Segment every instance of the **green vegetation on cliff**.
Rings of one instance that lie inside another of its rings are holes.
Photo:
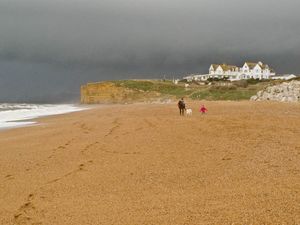
[[[193,91],[194,90],[187,89],[182,85],[176,85],[169,81],[165,81],[149,80],[125,80],[121,81],[111,81],[111,82],[116,84],[116,86],[136,90],[134,91],[155,92],[164,95],[176,96],[177,97],[190,95]]]
[[[256,94],[258,90],[254,89],[241,89],[243,88],[235,89],[221,89],[209,88],[207,89],[193,92],[190,96],[190,98],[195,99],[216,100],[246,100],[250,99],[250,97]]]
[[[270,83],[269,81],[263,82],[244,81],[233,83],[226,82],[228,83],[221,82],[210,85],[200,85],[196,83],[192,83],[187,87],[185,87],[184,83],[174,84],[170,81],[144,80],[126,80],[122,81],[111,81],[118,86],[127,88],[135,90],[141,90],[147,92],[156,92],[162,95],[167,95],[177,97],[188,97],[194,99],[217,100],[245,100],[256,94],[257,92]]]

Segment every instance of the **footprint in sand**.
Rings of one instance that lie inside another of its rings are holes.
[[[93,130],[84,124],[82,124],[79,126],[80,128],[83,132],[83,133],[87,134]]]
[[[144,119],[144,121],[149,127],[154,128],[156,127],[156,125],[148,120],[146,119]]]
[[[31,194],[28,195],[28,200],[32,200],[34,196],[35,195],[31,193]]]
[[[135,131],[140,131],[144,129],[141,127],[137,128],[136,127]]]
[[[85,164],[80,164],[79,166],[79,170],[83,170],[85,166]]]
[[[117,118],[111,123],[114,125],[105,136],[106,137],[110,136],[111,135],[115,132],[115,130],[119,128],[121,124],[120,125],[119,118]]]
[[[14,215],[14,224],[28,224],[41,225],[42,223],[43,222],[35,221],[34,219],[34,215],[35,217],[39,213],[36,207],[33,203],[34,198],[34,194],[30,193],[28,196],[25,203],[21,205],[17,211]]]
[[[105,153],[113,154],[126,155],[130,155],[141,154],[141,152],[135,152],[137,151],[129,152],[124,152],[112,151],[106,150],[102,148],[101,151]]]
[[[11,180],[14,179],[13,175],[8,174],[8,175],[5,176],[6,181],[7,180]]]
[[[98,144],[100,142],[96,142],[89,144],[85,146],[81,152],[82,153],[84,153]]]
[[[27,197],[25,203],[22,204],[18,209],[16,213],[14,213],[13,222],[14,220],[13,224],[27,224],[42,225],[43,223],[39,221],[36,220],[37,216],[43,216],[43,215],[42,211],[38,210],[38,209],[34,203],[35,195],[36,194],[30,193]],[[85,163],[81,163],[80,165],[79,163],[78,169],[72,171],[62,176],[57,178],[50,181],[43,185],[48,185],[56,182],[62,179],[85,169],[86,166]],[[93,165],[93,160],[90,160],[86,162]],[[8,174],[10,175],[6,175],[6,178],[12,177],[12,175]],[[43,199],[46,197],[42,196],[39,198]]]
[[[225,157],[223,158],[222,159],[222,160],[227,161],[228,161],[233,159],[229,157]]]
[[[48,155],[48,159],[49,159],[53,158],[55,154],[58,150],[62,150],[67,149],[68,146],[71,145],[72,141],[74,141],[74,139],[72,139],[70,140],[63,145],[61,145],[56,148],[52,149],[52,153],[49,157]]]

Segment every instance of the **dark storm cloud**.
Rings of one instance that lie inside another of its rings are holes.
[[[220,63],[225,62],[238,64],[245,60],[261,60],[270,64],[279,72],[299,73],[298,60],[300,53],[300,31],[299,27],[300,17],[298,11],[300,4],[299,0],[279,0],[275,1],[267,0],[263,1],[259,0],[246,1],[236,0],[192,0],[188,1],[178,0],[105,0],[100,1],[92,0],[0,0],[0,101],[12,99],[16,101],[58,99],[60,95],[70,96],[77,91],[81,83],[94,80],[129,78],[138,77],[158,77],[164,74],[180,76],[182,73],[199,72],[205,73],[210,63]],[[4,87],[13,82],[14,92]],[[31,92],[33,86],[37,88],[35,92]]]

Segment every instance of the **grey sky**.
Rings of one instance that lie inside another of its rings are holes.
[[[196,72],[205,73],[210,63],[223,63],[240,64],[245,60],[261,60],[272,66],[278,73],[300,73],[299,65],[300,47],[300,16],[298,12],[300,5],[300,0],[254,0],[250,1],[232,0],[96,0],[0,0],[0,101],[50,101],[74,99],[81,83],[98,80],[128,78],[159,77],[165,74],[170,76]]]

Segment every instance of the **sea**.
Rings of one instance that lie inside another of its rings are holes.
[[[68,104],[32,104],[18,103],[20,104],[12,103],[0,103],[0,130],[8,129],[13,128],[24,126],[35,125],[36,121],[34,119],[45,116],[63,114],[78,111],[86,109],[78,105]]]

